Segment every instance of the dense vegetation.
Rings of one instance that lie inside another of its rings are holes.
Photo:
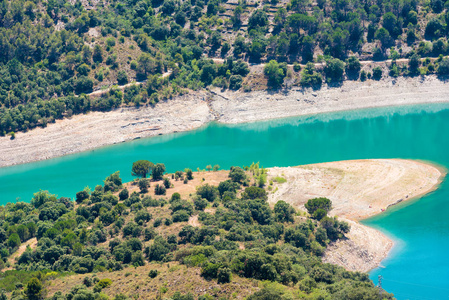
[[[323,82],[338,82],[344,79],[379,79],[383,76],[381,68],[361,72],[359,60],[410,57],[408,65],[390,63],[388,75],[392,77],[434,73],[445,75],[449,73],[449,60],[441,58],[436,62],[427,59],[421,67],[420,57],[447,55],[448,4],[440,0],[423,1],[419,0],[344,1],[320,0],[316,2],[292,0],[287,2],[275,0],[256,2],[241,1],[235,2],[192,0],[181,2],[170,0],[133,0],[90,3],[86,1],[48,1],[0,0],[0,135],[46,125],[57,119],[93,110],[103,111],[123,105],[146,105],[210,85],[226,88],[250,90],[252,83],[245,78],[250,71],[246,62],[266,62],[265,73],[268,87],[277,88],[283,85],[285,78],[295,76],[285,63],[294,63],[293,69],[300,78],[298,85],[320,87]],[[133,85],[122,90],[114,88],[98,97],[90,97],[83,95],[103,86],[122,85],[135,80],[147,82],[141,85]],[[326,67],[315,70],[313,63],[302,68],[298,63],[324,62]],[[210,58],[226,58],[222,62]]]
[[[133,164],[133,173],[140,178],[124,186],[118,172],[107,177],[102,185],[97,185],[93,191],[87,188],[77,193],[75,203],[64,197],[59,198],[46,191],[36,192],[30,203],[18,202],[0,206],[0,268],[14,267],[1,275],[0,286],[6,293],[13,292],[9,299],[43,299],[45,295],[45,285],[53,278],[73,273],[82,274],[121,270],[129,265],[142,266],[150,262],[165,262],[176,261],[190,268],[200,268],[202,277],[220,284],[230,282],[234,276],[276,282],[284,286],[295,287],[295,298],[314,299],[360,299],[353,296],[363,295],[363,299],[378,299],[378,290],[369,279],[367,274],[347,271],[340,267],[324,263],[320,259],[329,243],[343,237],[349,230],[348,224],[327,216],[332,203],[326,198],[310,199],[306,207],[313,219],[296,210],[284,201],[279,201],[272,209],[267,202],[267,190],[271,190],[273,182],[267,184],[266,172],[255,164],[245,170],[239,167],[231,168],[228,179],[215,186],[203,182],[194,193],[184,199],[176,191],[170,196],[153,197],[153,190],[163,189],[162,196],[173,187],[173,181],[188,182],[194,178],[194,173],[189,169],[164,176],[165,166],[147,161],[139,161]],[[108,299],[101,291],[111,284],[110,279],[96,280],[87,275],[82,286],[78,286],[65,294],[56,294],[50,299]],[[26,243],[37,238],[37,244],[26,249],[13,266],[8,259],[22,243]],[[193,216],[197,216],[201,226],[191,226],[186,222]],[[190,295],[175,294],[173,299],[192,299]],[[265,299],[261,293],[256,293],[249,299]],[[276,294],[279,300],[285,291],[272,291]],[[151,271],[149,277],[158,277],[158,271]],[[391,294],[383,293],[384,299],[392,299]],[[119,295],[114,299],[127,299],[127,295]],[[138,172],[138,166],[144,166],[144,172]],[[151,173],[151,179],[144,178]],[[284,178],[276,178],[280,183]]]

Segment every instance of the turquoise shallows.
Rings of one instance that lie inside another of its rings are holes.
[[[342,160],[372,158],[396,158],[428,160],[449,168],[449,104],[434,104],[372,109],[325,114],[236,125],[225,125],[213,123],[194,131],[143,139],[49,160],[4,168],[0,168],[0,204],[14,201],[18,198],[23,201],[30,201],[32,194],[42,188],[60,196],[72,197],[86,186],[94,187],[110,174],[119,170],[124,181],[131,180],[131,162],[141,159],[164,163],[170,173],[188,167],[194,169],[217,164],[226,169],[233,165],[247,165],[259,161],[264,167],[297,165]],[[449,295],[449,261],[447,254],[449,247],[449,186],[444,182],[438,190],[420,200],[401,204],[381,215],[363,222],[383,231],[398,241],[391,256],[382,263],[383,267],[372,271],[371,275],[376,284],[378,275],[383,275],[383,288],[394,293],[398,299],[447,299]]]

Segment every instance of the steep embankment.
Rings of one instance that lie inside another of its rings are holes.
[[[335,111],[339,111],[372,107],[425,103],[445,102],[449,101],[449,85],[433,76],[429,76],[424,79],[420,77],[380,81],[369,80],[363,83],[347,81],[340,87],[324,87],[317,92],[310,89],[293,88],[285,92],[277,92],[257,91],[248,93],[238,92],[224,92],[214,91],[214,94],[203,92],[191,92],[190,94],[157,104],[155,108],[149,107],[119,109],[105,113],[95,112],[84,115],[79,115],[50,124],[47,128],[40,128],[24,133],[17,133],[15,141],[5,137],[0,137],[0,167],[46,159],[96,148],[102,146],[140,138],[180,131],[192,130],[213,120],[224,123],[238,123]]]
[[[156,107],[126,108],[104,113],[95,111],[85,115],[77,115],[69,119],[61,120],[44,128],[40,128],[24,133],[18,133],[13,141],[4,136],[0,140],[0,167],[51,158],[92,149],[107,145],[114,144],[139,138],[195,129],[214,119],[205,100],[206,94],[202,93],[190,94],[165,102],[159,103]]]
[[[352,225],[346,240],[341,240],[331,245],[325,254],[324,261],[340,265],[349,270],[366,272],[378,266],[387,255],[393,245],[392,241],[380,232],[358,223],[357,221],[380,213],[396,203],[414,198],[425,194],[435,189],[444,175],[439,169],[431,165],[415,161],[394,159],[382,160],[365,160],[343,161],[285,168],[270,168],[269,173],[270,179],[279,176],[284,177],[287,181],[281,184],[275,184],[274,193],[270,194],[269,201],[273,203],[279,200],[287,201],[297,208],[304,209],[304,205],[308,199],[319,197],[327,197],[333,202],[333,208],[330,213],[348,221]]]
[[[298,87],[294,87],[284,93],[280,92],[276,93],[268,91],[256,91],[248,93],[227,91],[223,93],[216,91],[218,96],[211,106],[220,116],[219,121],[223,123],[237,123],[320,113],[376,107],[426,103],[449,102],[449,85],[433,76],[424,77],[388,79],[379,81],[369,80],[363,83],[352,81],[346,81],[339,87],[324,87],[316,91],[310,89],[304,90]]]

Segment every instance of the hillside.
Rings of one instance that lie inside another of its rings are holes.
[[[125,106],[153,106],[172,97],[212,86],[245,92],[296,86],[319,89],[322,85],[337,86],[344,80],[378,80],[383,77],[413,76],[432,74],[443,76],[449,73],[449,60],[443,57],[447,52],[446,36],[448,31],[446,6],[441,0],[423,1],[309,1],[200,1],[150,0],[117,2],[87,1],[47,1],[1,0],[0,8],[0,134],[5,135],[40,127],[45,127],[59,119],[91,111],[104,111]]]
[[[151,166],[151,179],[138,179],[129,183],[122,183],[118,173],[112,174],[92,190],[87,188],[77,193],[75,203],[64,197],[57,197],[45,191],[37,191],[30,203],[20,202],[1,206],[0,225],[2,269],[10,269],[0,275],[0,286],[10,299],[160,299],[170,297],[174,299],[267,299],[314,299],[318,298],[349,299],[378,299],[379,291],[364,273],[348,271],[341,267],[322,262],[322,256],[328,247],[341,239],[351,230],[348,223],[327,215],[329,200],[312,200],[315,209],[307,208],[311,215],[282,201],[269,205],[268,196],[291,179],[280,176],[272,177],[256,163],[244,169],[235,167],[228,171],[218,171],[219,166],[207,166],[208,171],[193,172],[188,169],[171,174],[163,175],[165,168],[162,163]],[[146,175],[148,165],[144,160],[134,163],[133,172],[137,175]],[[392,295],[382,291],[383,299],[392,299]],[[23,252],[21,244],[29,245]]]

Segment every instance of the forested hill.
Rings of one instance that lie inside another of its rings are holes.
[[[219,171],[219,166],[207,166],[208,171],[194,172],[188,169],[165,175],[165,166],[142,160],[132,164],[133,175],[141,177],[129,183],[122,183],[119,172],[112,174],[93,189],[85,188],[76,193],[75,201],[65,197],[58,197],[46,191],[37,191],[30,203],[20,202],[0,205],[0,299],[21,300],[49,299],[54,300],[161,299],[184,300],[238,299],[259,300],[315,299],[360,300],[394,299],[392,295],[374,286],[367,273],[351,272],[338,266],[322,262],[321,258],[328,245],[346,236],[350,229],[349,224],[327,214],[332,208],[331,200],[324,198],[311,199],[305,204],[307,212],[296,209],[286,202],[280,200],[272,207],[267,201],[268,195],[288,180],[283,177],[267,178],[267,171],[255,164],[245,168],[234,167],[229,171]]]
[[[297,85],[318,87],[325,81],[379,79],[383,75],[381,69],[360,72],[360,60],[383,60],[389,57],[393,59],[388,75],[393,77],[436,73],[449,74],[449,62],[441,57],[436,61],[426,60],[421,67],[420,57],[445,55],[447,50],[446,36],[449,31],[447,5],[440,0],[398,0],[360,1],[356,0],[280,1],[208,1],[142,0],[110,1],[92,0],[76,1],[54,0],[44,1],[0,0],[0,134],[31,129],[37,126],[45,126],[56,119],[93,110],[107,110],[124,105],[147,105],[211,85],[227,89],[250,91],[254,85],[272,88],[281,88],[285,77],[298,77]],[[147,81],[142,85],[133,85],[123,89],[111,89],[97,99],[83,95],[99,89],[117,84],[122,85],[134,81]],[[248,63],[265,63],[265,78],[248,78]],[[409,66],[397,66],[395,59],[410,58]],[[312,63],[305,67],[297,63],[325,62],[324,67],[316,68]],[[295,64],[292,69],[283,63]]]

